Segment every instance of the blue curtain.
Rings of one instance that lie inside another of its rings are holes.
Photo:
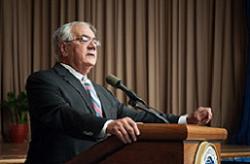
[[[250,145],[250,0],[245,0],[246,7],[247,23],[247,44],[248,42],[247,49],[247,63],[246,80],[245,87],[244,106],[244,110],[242,116],[241,124],[239,132],[237,135],[237,140],[238,144],[241,144]]]

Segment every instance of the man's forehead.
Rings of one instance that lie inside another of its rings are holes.
[[[88,25],[80,24],[75,24],[74,26],[73,24],[72,30],[72,34],[76,35],[74,36],[79,36],[86,35],[91,37],[95,37],[95,34],[94,33]]]

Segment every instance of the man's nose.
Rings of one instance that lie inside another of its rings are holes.
[[[93,40],[91,40],[88,45],[88,49],[96,49],[96,45],[94,44]]]

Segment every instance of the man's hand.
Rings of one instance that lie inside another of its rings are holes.
[[[125,118],[114,120],[107,125],[106,133],[112,134],[117,136],[122,142],[126,144],[129,143],[135,142],[137,140],[137,136],[140,135],[140,132],[138,128],[136,123],[130,118],[129,117],[125,117]]]
[[[211,108],[207,107],[199,107],[198,109],[187,117],[187,123],[190,124],[206,125],[207,124],[211,121],[212,117],[212,115]]]

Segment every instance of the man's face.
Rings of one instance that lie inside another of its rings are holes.
[[[72,27],[72,30],[73,40],[69,42],[64,43],[63,51],[62,54],[63,62],[71,66],[75,69],[82,73],[88,73],[91,68],[96,64],[97,56],[97,43],[94,32],[87,26],[81,25],[82,24],[77,24]]]

